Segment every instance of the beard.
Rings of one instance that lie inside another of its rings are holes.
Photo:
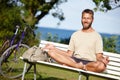
[[[83,28],[83,30],[86,30],[90,28],[92,24],[92,22],[88,23],[89,22],[82,22]]]

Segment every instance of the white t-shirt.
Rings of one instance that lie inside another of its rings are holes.
[[[103,53],[103,44],[101,35],[95,31],[88,33],[86,33],[81,30],[74,32],[71,37],[68,50],[70,50],[74,52],[74,55],[72,55],[78,58],[80,58],[86,60],[92,61],[96,61],[96,54],[99,53]]]

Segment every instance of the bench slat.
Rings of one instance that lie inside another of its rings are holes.
[[[120,54],[113,53],[109,52],[105,52],[104,50],[103,54],[106,55],[113,57],[120,58]]]
[[[120,72],[120,67],[113,66],[107,65],[107,69],[118,71]]]
[[[115,71],[111,70],[106,70],[105,73],[118,76],[120,77],[120,72]]]
[[[109,78],[120,80],[120,76],[113,75],[104,73],[99,73],[88,71],[86,73],[98,76]]]
[[[107,64],[110,65],[120,67],[120,63],[115,62],[111,61]]]
[[[120,58],[109,57],[109,58],[111,61],[115,61],[120,63]]]

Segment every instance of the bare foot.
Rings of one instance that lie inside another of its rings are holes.
[[[44,48],[42,48],[42,50],[46,51],[50,51],[48,50],[54,49],[54,45],[50,44],[46,44]]]
[[[83,63],[81,62],[76,64],[76,68],[83,69],[84,67]]]
[[[46,44],[45,48],[49,49],[53,49],[54,47],[54,45],[52,44]]]

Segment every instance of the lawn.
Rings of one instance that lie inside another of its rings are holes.
[[[68,70],[55,67],[54,67],[43,65],[39,64],[41,65],[37,65],[37,80],[78,80],[78,72],[76,72]],[[33,78],[34,75],[33,74],[33,67],[25,76],[25,80],[33,80],[34,76]],[[90,80],[108,80],[106,79],[94,76],[90,76],[89,79]],[[5,80],[21,80],[21,78],[17,79],[11,79],[5,78],[2,76],[0,76],[0,79]],[[82,76],[82,80],[85,80],[86,79],[84,75]]]

